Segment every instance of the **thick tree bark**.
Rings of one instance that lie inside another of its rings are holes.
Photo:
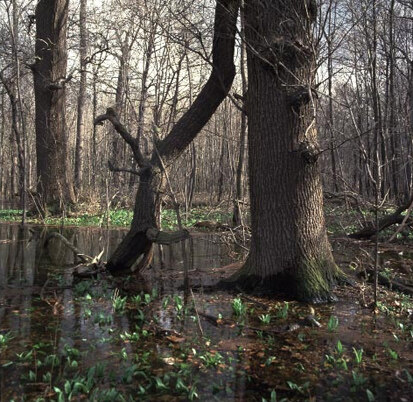
[[[36,43],[35,47],[36,61],[32,67],[34,78],[34,83],[36,110],[36,140],[38,193],[44,205],[62,209],[62,204],[71,203],[75,201],[73,186],[68,167],[67,138],[65,114],[65,86],[71,77],[66,77],[67,57],[66,31],[67,27],[68,0],[40,0],[36,8]]]
[[[283,290],[296,299],[310,301],[325,301],[331,298],[330,290],[340,273],[334,262],[326,232],[323,213],[323,198],[317,159],[318,155],[317,132],[315,126],[315,101],[312,89],[314,76],[315,56],[311,41],[311,27],[315,17],[315,3],[299,0],[275,2],[270,0],[254,1],[248,0],[245,7],[246,25],[246,40],[248,48],[248,94],[247,98],[250,191],[252,243],[249,256],[243,268],[229,280],[249,289],[265,288],[271,292]]]
[[[239,5],[239,0],[218,0],[216,7],[212,56],[212,72],[207,82],[190,108],[178,121],[169,134],[162,141],[155,139],[154,150],[150,161],[145,160],[140,150],[140,141],[130,135],[128,131],[119,121],[116,114],[112,109],[108,109],[107,113],[96,118],[95,124],[99,124],[106,120],[110,120],[116,130],[128,144],[131,148],[135,159],[139,167],[140,182],[135,201],[134,215],[130,230],[107,263],[107,267],[112,274],[141,270],[150,263],[152,255],[153,237],[147,234],[147,230],[159,229],[159,214],[161,198],[166,188],[165,172],[169,167],[183,152],[191,143],[227,95],[231,87],[235,74],[235,67],[233,61],[237,18]]]

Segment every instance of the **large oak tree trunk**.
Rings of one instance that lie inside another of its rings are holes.
[[[35,49],[36,61],[32,68],[34,76],[34,83],[36,110],[36,141],[37,163],[37,190],[44,205],[61,208],[62,204],[74,202],[74,195],[73,186],[68,167],[67,140],[65,113],[65,85],[68,80],[66,76],[67,56],[66,34],[68,10],[68,0],[40,0],[36,8],[36,42]]]
[[[299,300],[323,301],[330,297],[330,287],[334,283],[339,271],[334,262],[326,232],[323,211],[323,198],[317,158],[318,146],[314,117],[315,111],[315,97],[311,89],[313,84],[315,61],[311,40],[311,22],[316,18],[312,3],[300,0],[275,2],[270,0],[256,1],[246,1],[246,40],[248,48],[248,75],[249,79],[247,105],[249,128],[248,135],[252,242],[249,256],[243,268],[234,277],[239,284],[251,288],[265,288],[271,291],[283,290]]]

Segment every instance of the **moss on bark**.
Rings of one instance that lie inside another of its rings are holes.
[[[326,259],[310,261],[306,260],[302,262],[300,266],[286,268],[278,273],[263,277],[256,274],[257,270],[252,267],[248,261],[235,273],[229,278],[220,282],[218,286],[227,290],[239,288],[247,292],[254,293],[264,293],[268,294],[281,293],[290,298],[304,302],[319,303],[336,301],[337,299],[333,292],[334,286],[341,282],[345,281],[346,277],[344,273],[332,260]]]

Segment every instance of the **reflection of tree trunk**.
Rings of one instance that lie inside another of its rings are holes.
[[[219,164],[218,191],[217,200],[219,204],[222,200],[222,196],[224,189],[223,190],[224,184],[224,164],[226,153],[226,119],[224,116],[224,126],[223,137],[221,141],[221,150],[219,162]]]
[[[237,16],[239,4],[239,0],[218,0],[216,8],[212,57],[212,70],[209,79],[190,108],[178,121],[167,136],[162,140],[156,140],[154,150],[150,161],[145,160],[136,141],[119,122],[111,110],[96,119],[96,124],[106,120],[110,120],[118,132],[131,147],[136,161],[141,169],[140,174],[140,183],[135,202],[134,215],[130,230],[108,261],[107,267],[113,273],[131,269],[138,259],[137,268],[139,269],[149,263],[152,255],[152,241],[145,235],[149,228],[158,227],[158,218],[161,196],[165,189],[165,170],[169,169],[171,164],[179,157],[195,138],[227,95],[232,83],[235,73],[235,67],[233,62]]]
[[[68,168],[67,135],[65,113],[65,86],[70,77],[66,78],[67,56],[66,34],[68,10],[68,0],[40,0],[36,8],[36,61],[32,68],[34,80],[36,111],[36,143],[38,192],[44,205],[52,205],[60,210],[68,202],[74,202],[74,195],[73,186]]]

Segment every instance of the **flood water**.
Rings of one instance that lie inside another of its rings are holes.
[[[309,305],[222,292],[209,292],[207,287],[227,274],[220,268],[232,262],[227,247],[216,235],[204,233],[194,234],[184,243],[156,249],[153,264],[144,274],[121,278],[113,278],[106,274],[91,279],[73,280],[72,270],[77,258],[56,238],[45,246],[48,231],[59,231],[82,252],[92,257],[101,254],[105,261],[127,232],[123,230],[107,230],[96,228],[49,228],[0,224],[0,401],[21,400],[163,401],[210,400],[223,401],[318,400],[323,401],[366,400],[367,390],[378,400],[393,400],[408,401],[413,388],[407,373],[413,373],[413,327],[401,319],[410,306],[408,299],[399,298],[396,318],[373,317],[370,311],[360,307],[360,289],[341,289],[342,302],[331,305],[314,306],[317,319],[323,324],[321,328],[301,327],[295,332],[288,330],[288,325],[302,321],[309,311]],[[243,315],[237,315],[233,304],[238,297],[245,309]],[[363,352],[363,361],[355,363],[353,349]],[[337,319],[337,328],[329,329],[329,320],[334,315]],[[271,324],[264,324],[265,314],[271,315]],[[336,350],[340,341],[344,351]],[[188,272],[189,282],[184,280]]]
[[[59,231],[80,250],[90,256],[97,256],[103,251],[102,259],[106,260],[127,232],[123,230],[108,230],[96,228],[67,228],[63,230],[33,226],[23,228],[13,224],[0,224],[0,334],[12,334],[8,349],[1,350],[0,369],[0,401],[6,401],[27,393],[28,398],[54,394],[48,374],[59,376],[61,383],[68,374],[61,368],[48,369],[41,359],[56,355],[65,359],[72,359],[67,353],[68,348],[74,348],[81,354],[76,357],[75,368],[87,369],[94,366],[90,363],[114,364],[113,370],[108,373],[115,378],[114,384],[123,383],[121,372],[127,367],[133,366],[130,357],[114,362],[113,356],[119,353],[131,353],[131,344],[122,342],[118,334],[134,332],[137,321],[130,312],[115,314],[112,299],[118,286],[124,286],[130,294],[155,295],[158,300],[176,294],[186,304],[184,292],[179,289],[184,281],[179,279],[186,268],[194,279],[194,286],[202,286],[203,277],[207,285],[210,281],[210,275],[205,275],[211,268],[224,266],[231,261],[225,248],[214,235],[203,234],[194,235],[184,243],[185,256],[180,243],[162,248],[156,246],[152,267],[147,270],[145,277],[131,277],[126,285],[104,279],[74,283],[71,268],[77,261],[73,253],[58,240],[54,239],[46,248],[45,243],[49,231]],[[169,311],[164,305],[155,307],[157,311],[150,313],[157,316],[159,328],[171,329],[176,320],[176,310]],[[151,340],[152,355],[148,357],[150,362],[158,360],[169,353],[167,349]],[[180,327],[196,329],[194,324],[180,318]],[[25,358],[25,353],[35,350],[39,355],[37,363],[32,354]]]

